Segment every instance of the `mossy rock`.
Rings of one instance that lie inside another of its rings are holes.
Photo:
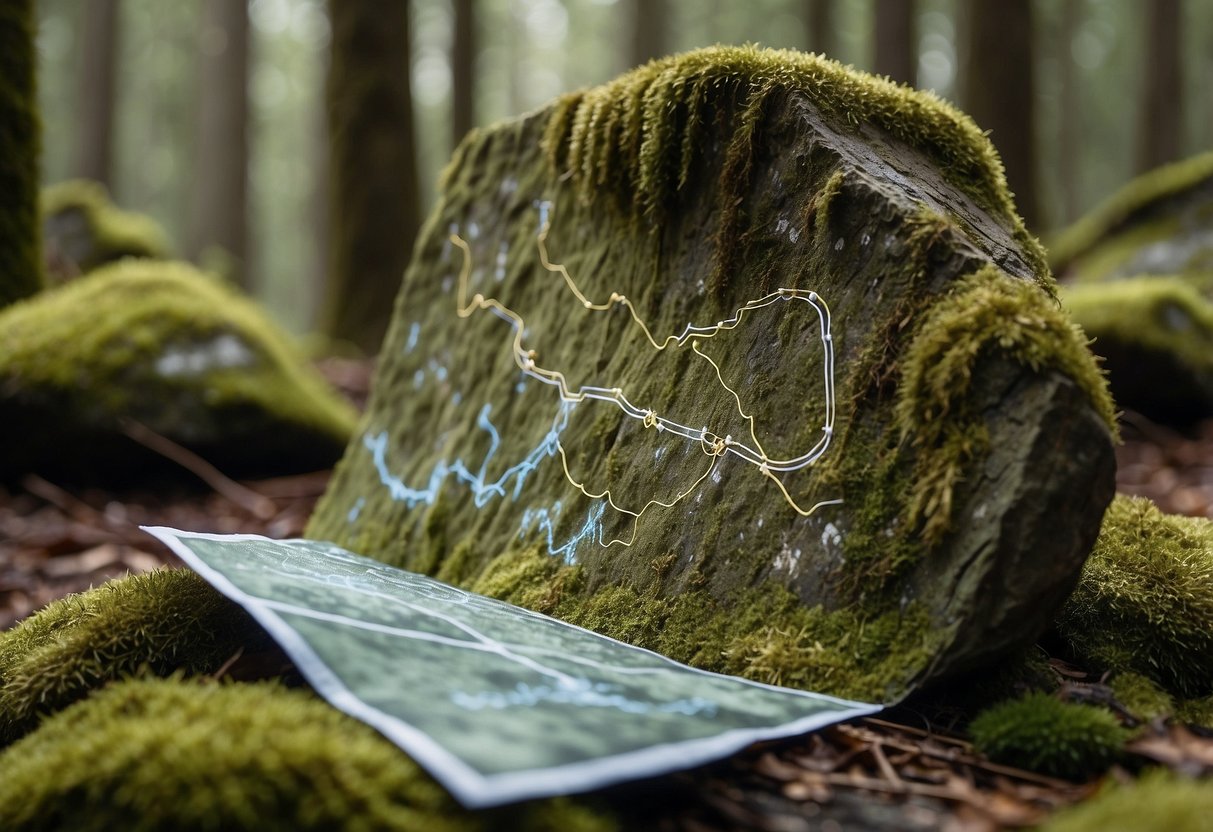
[[[1101,534],[1083,569],[1078,585],[1058,616],[1056,629],[1070,650],[1086,665],[1098,671],[1136,672],[1152,680],[1177,697],[1202,697],[1213,693],[1213,521],[1164,514],[1148,499],[1117,496],[1104,517]]]
[[[1148,275],[1170,275],[1183,274],[1197,276],[1206,292],[1213,295],[1213,151],[1156,169],[1132,181],[1063,233],[1050,245],[1050,261],[1057,275],[1065,281],[1097,281]]]
[[[178,679],[129,680],[111,686],[53,716],[34,733],[0,753],[0,828],[14,832],[57,829],[94,830],[411,830],[418,832],[471,832],[495,829],[520,829],[555,832],[607,832],[618,827],[609,817],[563,800],[534,801],[499,810],[472,812],[463,809],[409,758],[371,728],[335,710],[309,692],[287,689],[273,683],[216,684]]]
[[[356,420],[354,412],[298,357],[283,335],[252,302],[183,263],[129,260],[97,270],[84,278],[0,311],[0,422],[5,428],[0,451],[0,481],[12,480],[31,470],[75,480],[133,478],[168,464],[125,437],[124,425],[128,419],[193,450],[229,474],[283,473],[327,467],[339,456]]]
[[[1210,832],[1213,828],[1213,781],[1191,779],[1162,770],[1149,771],[1131,784],[1108,783],[1098,796],[1060,812],[1042,827],[1042,832],[1102,832],[1115,829],[1139,832]]]
[[[308,530],[312,536],[572,621],[702,667],[874,700],[893,700],[923,680],[964,669],[1030,642],[1069,592],[1112,492],[1111,402],[1084,339],[1059,308],[1041,250],[1014,212],[994,149],[969,119],[936,98],[800,53],[719,47],[653,62],[602,87],[564,97],[531,115],[472,133],[459,147],[414,253],[385,345],[364,432],[353,442]],[[770,301],[703,339],[666,337],[726,320],[755,298]],[[824,448],[813,465],[778,473],[773,461]],[[598,388],[577,405],[562,401],[554,374],[559,370],[569,391]],[[825,301],[833,315],[829,340],[816,309],[787,299]]]
[[[1048,693],[1036,692],[1019,699],[1000,703],[979,714],[969,726],[975,748],[997,762],[1060,777],[1083,779],[1106,770],[1121,754],[1131,732],[1122,726],[1113,714],[1104,708],[1063,701]]]
[[[114,205],[102,184],[87,180],[72,180],[44,188],[41,198],[44,257],[48,274],[54,282],[64,282],[108,263],[128,257],[162,259],[169,257],[170,249],[165,232],[156,221],[145,215],[124,211]]]
[[[1062,303],[1092,340],[1091,349],[1102,358],[1116,404],[1137,411],[1159,422],[1185,424],[1213,416],[1213,304],[1190,278],[1179,276],[1144,276],[1108,282],[1084,283],[1062,287]]]

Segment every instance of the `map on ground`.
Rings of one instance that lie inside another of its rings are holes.
[[[146,527],[217,589],[246,609],[278,642],[317,692],[337,708],[369,724],[409,754],[468,808],[486,807],[529,798],[573,793],[695,766],[721,758],[757,741],[792,736],[877,711],[881,707],[704,672],[552,618],[367,559],[329,543],[307,540],[275,540],[253,535],[215,535]]]

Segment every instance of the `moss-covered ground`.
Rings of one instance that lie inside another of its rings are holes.
[[[175,441],[200,450],[212,462],[233,471],[274,470],[276,464],[321,467],[336,458],[352,431],[356,414],[305,365],[285,336],[252,302],[185,264],[134,260],[108,266],[59,289],[32,298],[0,312],[0,420],[5,426],[4,451],[0,456],[0,479],[9,479],[41,464],[73,476],[87,471],[103,477],[106,465],[135,468],[130,448],[117,443],[125,419],[134,420]]]

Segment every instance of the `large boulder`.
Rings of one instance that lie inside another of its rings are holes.
[[[473,133],[460,146],[410,264],[384,349],[367,420],[308,529],[311,535],[572,621],[703,667],[869,699],[892,700],[918,684],[984,662],[1037,636],[1073,586],[1113,490],[1112,406],[1084,339],[1059,308],[1043,252],[1016,217],[994,149],[969,119],[938,100],[811,55],[744,48],[715,48],[651,63],[603,87],[567,96],[527,117]]]
[[[186,264],[129,260],[96,271],[61,288],[43,293],[0,312],[0,483],[32,471],[80,480],[137,477],[164,461],[127,437],[141,426],[190,449],[230,474],[282,473],[326,467],[338,457],[353,429],[356,416],[298,357],[283,335],[252,302]]]

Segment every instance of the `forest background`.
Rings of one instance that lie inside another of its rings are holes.
[[[399,183],[398,233],[407,243],[434,200],[438,176],[454,145],[468,128],[526,112],[565,91],[599,83],[649,58],[722,41],[811,50],[940,94],[968,111],[1001,150],[1019,208],[1032,230],[1046,239],[1137,173],[1213,146],[1213,2],[1186,0],[440,0],[173,0],[38,0],[39,94],[44,123],[43,180],[47,184],[78,176],[104,182],[119,206],[151,215],[165,227],[176,254],[231,274],[294,332],[318,331],[355,341],[325,308],[348,288],[340,273],[357,267],[334,255],[348,197],[332,174],[337,146],[329,140],[339,90],[327,85],[337,15],[369,15],[380,18],[381,37],[375,49],[347,49],[337,66],[376,62],[394,85],[395,115],[386,114],[399,153],[369,174]],[[388,267],[397,284],[403,262]]]

